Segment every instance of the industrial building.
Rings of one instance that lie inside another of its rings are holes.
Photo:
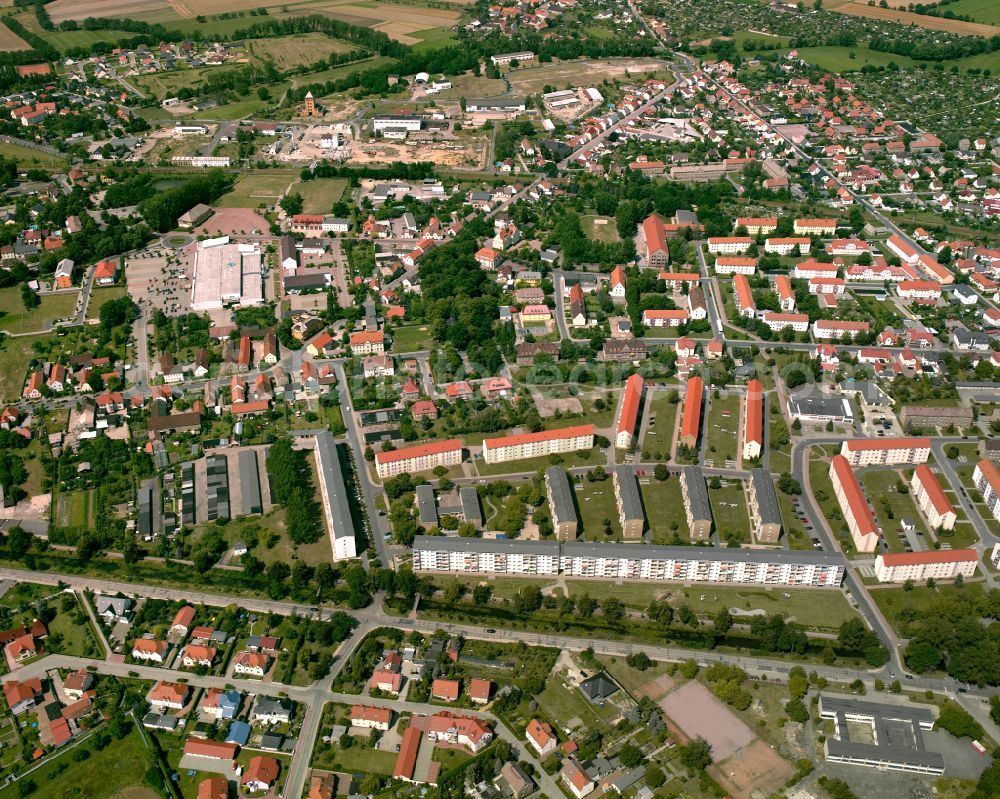
[[[924,746],[922,732],[933,729],[935,718],[930,707],[898,704],[884,704],[864,701],[853,697],[834,697],[822,694],[819,699],[820,717],[835,722],[835,734],[827,737],[824,743],[824,753],[827,760],[887,770],[939,775],[944,772],[944,758],[940,753],[927,751]],[[850,724],[869,724],[872,730],[864,735],[864,741],[858,742],[851,740]]]
[[[641,497],[633,467],[625,465],[619,465],[614,468],[613,479],[617,510],[625,539],[633,540],[641,538],[645,527],[645,516]]]
[[[242,510],[243,515],[259,514],[263,512],[263,505],[257,451],[250,449],[244,449],[239,452],[238,461]]]
[[[756,468],[750,471],[750,477],[747,485],[748,507],[754,538],[758,543],[769,544],[778,544],[782,529],[782,520],[776,491],[770,472],[763,468]]]
[[[788,400],[788,409],[790,417],[804,422],[823,423],[831,421],[837,423],[853,423],[853,409],[849,400],[842,396],[824,394],[814,390],[807,393],[803,393],[796,396],[790,396]]]
[[[684,466],[681,472],[680,481],[691,541],[703,541],[710,539],[712,528],[712,512],[706,485],[700,466]]]
[[[213,521],[220,519],[227,520],[232,518],[229,493],[228,461],[226,455],[214,454],[206,457],[207,484],[206,505],[206,520]]]
[[[354,524],[350,508],[350,502],[337,447],[332,434],[327,430],[315,436],[315,453],[317,462],[318,480],[334,561],[353,558],[357,556]]]
[[[560,540],[573,540],[577,537],[579,521],[574,501],[573,490],[567,473],[563,468],[554,466],[547,469],[545,473],[545,486],[556,537]]]
[[[257,305],[264,302],[264,255],[258,243],[231,244],[228,236],[199,242],[196,250],[191,292],[191,311],[219,310],[224,307]]]
[[[837,588],[843,579],[846,562],[841,554],[778,549],[758,550],[735,548],[678,547],[596,543],[467,538],[436,536],[416,536],[413,546],[413,569],[418,572],[442,572],[552,577],[562,574],[570,578],[742,584]]]

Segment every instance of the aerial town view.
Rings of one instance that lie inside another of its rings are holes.
[[[1000,797],[1000,0],[201,0],[0,0],[0,544],[0,799],[995,799]]]

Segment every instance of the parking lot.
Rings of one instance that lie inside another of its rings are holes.
[[[129,293],[138,304],[147,310],[158,309],[171,316],[187,313],[189,308],[192,274],[192,263],[187,250],[169,251],[159,246],[135,254],[128,259],[126,273]]]

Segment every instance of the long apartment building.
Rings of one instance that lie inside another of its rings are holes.
[[[688,380],[686,389],[680,435],[679,444],[693,450],[697,442],[699,434],[703,400],[704,383],[701,377],[693,376]]]
[[[996,520],[1000,520],[1000,471],[994,463],[986,458],[978,462],[973,475],[975,485],[987,507]]]
[[[736,310],[741,317],[754,318],[757,313],[756,305],[747,278],[741,274],[737,274],[733,276],[733,284]]]
[[[670,257],[665,228],[661,219],[655,215],[651,215],[642,222],[643,238],[645,247],[646,263],[647,267],[662,269],[669,265]]]
[[[840,587],[847,563],[841,554],[790,550],[757,550],[737,548],[676,547],[635,544],[618,544],[466,538],[437,536],[416,536],[413,546],[413,567],[418,572],[497,574],[550,577],[562,574],[570,578],[723,584],[748,584],[799,587]]]
[[[357,558],[355,531],[348,497],[348,493],[335,440],[328,430],[316,436],[315,445],[315,454],[317,462],[320,492],[334,561]]]
[[[748,511],[755,540],[763,544],[778,544],[782,529],[782,521],[778,499],[774,484],[769,471],[760,467],[751,470],[747,486]]]
[[[745,461],[760,458],[763,444],[763,411],[764,391],[762,383],[756,379],[749,381],[743,403],[743,429],[742,456]]]
[[[879,539],[878,526],[859,482],[847,458],[842,455],[836,455],[832,460],[829,474],[841,510],[850,531],[856,550],[861,553],[875,552]]]
[[[952,579],[960,574],[964,577],[974,576],[978,562],[977,552],[971,549],[959,550],[934,550],[906,553],[882,553],[875,560],[875,575],[879,582],[904,583],[909,580],[921,582],[931,578],[938,580]]]
[[[877,465],[893,465],[926,463],[930,454],[930,440],[926,438],[895,438],[893,439],[859,439],[845,440],[842,445],[841,452],[851,466],[856,468]]]
[[[634,444],[638,430],[639,412],[644,386],[644,379],[638,374],[633,374],[627,380],[620,404],[616,429],[615,446],[620,449],[630,449]]]
[[[634,470],[631,466],[619,465],[614,468],[613,475],[614,490],[619,519],[625,539],[632,540],[641,538],[645,527],[645,516],[641,497]]]
[[[915,469],[911,484],[911,491],[918,507],[924,515],[932,529],[952,530],[957,520],[956,513],[933,471],[925,464],[921,464]]]
[[[558,540],[573,540],[577,537],[579,521],[573,497],[573,489],[566,471],[560,467],[553,466],[547,469],[545,473],[546,494],[548,499],[553,525]]]
[[[460,465],[462,461],[462,441],[456,438],[444,441],[428,443],[386,452],[377,452],[375,457],[376,471],[380,479],[390,478],[406,472],[410,473],[431,470],[440,465],[447,467]]]
[[[684,466],[680,475],[680,482],[684,507],[689,529],[689,533],[691,541],[704,541],[709,539],[711,534],[713,521],[709,497],[705,481],[700,466]]]
[[[589,424],[534,433],[483,440],[483,458],[486,463],[492,464],[588,449],[594,446],[594,425]]]

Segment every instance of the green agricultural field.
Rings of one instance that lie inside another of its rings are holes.
[[[0,329],[13,333],[41,332],[46,322],[71,315],[74,311],[77,299],[77,293],[41,294],[41,304],[30,311],[24,307],[20,287],[0,288]]]
[[[288,187],[293,179],[292,174],[287,172],[255,172],[239,177],[232,191],[220,198],[216,205],[223,208],[235,208],[256,207],[262,204],[272,205],[276,203]]]
[[[433,349],[434,343],[430,337],[428,325],[406,325],[394,329],[391,334],[392,343],[391,350],[394,354],[413,352],[424,350]]]
[[[332,178],[328,179],[318,179],[297,183],[290,190],[299,194],[303,197],[303,213],[325,214],[329,213],[334,203],[340,201],[348,187],[346,179]]]
[[[347,43],[317,32],[252,40],[247,44],[248,52],[254,60],[265,63],[271,63],[280,71],[314,63],[322,58],[326,60],[330,55],[350,52],[355,48]]]
[[[33,168],[54,169],[64,169],[66,164],[65,158],[60,155],[43,151],[30,147],[11,142],[0,142],[0,156],[17,160],[20,169],[25,170]]]
[[[414,52],[421,52],[427,50],[439,49],[452,46],[459,42],[454,32],[444,27],[435,27],[407,34],[421,41],[417,44],[413,45]]]
[[[648,526],[654,544],[668,544],[677,536],[683,541],[689,541],[690,533],[685,514],[679,476],[673,474],[664,482],[649,478],[646,484],[639,483]]]
[[[106,799],[126,796],[132,799],[150,799],[160,795],[143,783],[142,776],[156,759],[145,746],[138,730],[134,729],[122,741],[114,741],[101,751],[96,751],[88,744],[66,750],[64,754],[49,761],[28,778],[37,788],[31,795],[35,799],[69,799],[73,797],[86,797],[90,799]],[[74,757],[80,748],[89,750],[91,755],[82,768]]]
[[[956,16],[967,16],[976,22],[995,25],[1000,25],[1000,7],[995,0],[956,0],[942,9],[951,12]]]

